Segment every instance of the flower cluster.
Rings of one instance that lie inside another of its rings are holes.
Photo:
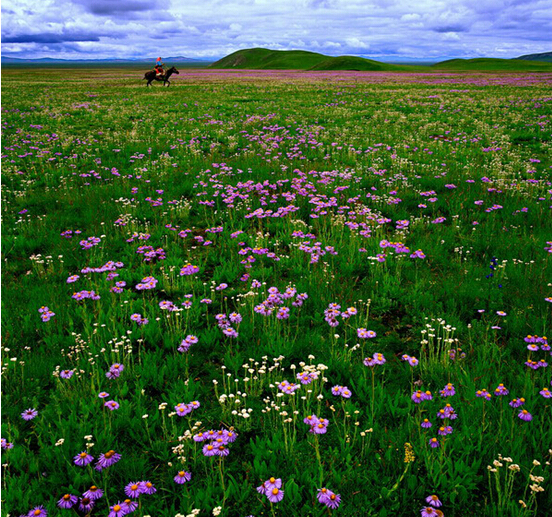
[[[231,320],[229,320],[226,314],[217,314],[215,317],[218,326],[227,337],[237,338],[239,334],[231,325]],[[233,319],[233,321],[239,324],[241,320],[241,316],[235,312]]]
[[[50,310],[47,306],[42,306],[38,311],[43,322],[48,322],[54,315],[55,317],[55,313]]]
[[[333,387],[331,391],[334,396],[340,396],[347,399],[351,397],[351,392],[347,386],[341,386],[337,385]]]
[[[96,464],[95,469],[100,471],[106,468],[110,467],[116,463],[121,459],[121,455],[113,450],[108,451],[108,452],[100,454],[100,455]],[[74,464],[78,466],[86,466],[91,463],[95,458],[87,452],[84,451],[73,457]]]
[[[136,285],[136,289],[140,291],[141,290],[150,290],[155,288],[158,282],[159,281],[152,276],[149,276],[142,279],[141,282]]]
[[[196,336],[192,335],[188,335],[181,343],[177,350],[182,353],[187,352],[194,343],[195,345],[198,341],[198,339]]]
[[[314,434],[324,434],[327,432],[327,428],[329,424],[328,420],[323,418],[319,418],[314,414],[306,417],[303,421],[310,426],[310,432]]]
[[[181,268],[180,272],[180,276],[187,276],[195,274],[199,272],[199,267],[191,264],[187,264]]]
[[[98,245],[101,241],[101,239],[93,236],[79,242],[79,243],[83,250],[84,249],[89,249],[93,247]]]
[[[149,320],[145,318],[143,318],[141,314],[137,313],[135,313],[130,316],[130,319],[135,322],[140,326],[145,325],[149,323]]]
[[[210,430],[205,432],[201,432],[193,436],[193,440],[196,442],[208,442],[203,447],[202,451],[205,456],[218,456],[223,457],[227,456],[230,452],[228,445],[236,440],[237,435],[232,428],[229,430],[223,429],[215,431],[216,430]]]
[[[293,393],[300,388],[300,384],[292,383],[288,383],[290,382],[286,380],[282,380],[278,385],[278,389],[284,393],[291,394]]]
[[[193,410],[199,408],[201,404],[197,401],[193,401],[187,404],[185,403],[180,403],[175,406],[175,409],[177,416],[183,417],[187,415],[193,411]]]
[[[341,496],[324,487],[325,488],[318,489],[317,498],[318,501],[326,506],[331,509],[336,509],[339,507],[341,500]]]
[[[261,494],[266,496],[271,503],[276,503],[281,502],[284,496],[284,492],[282,489],[282,480],[278,478],[271,477],[261,485],[262,486],[257,487],[257,492]]]
[[[108,373],[107,371],[106,373],[106,377],[110,379],[118,378],[123,370],[124,370],[124,365],[119,363],[115,363],[110,366]]]
[[[375,353],[374,352],[373,357],[369,357],[364,359],[363,364],[368,367],[373,367],[377,365],[382,365],[386,363],[386,360],[382,353]]]

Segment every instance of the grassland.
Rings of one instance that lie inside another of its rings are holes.
[[[550,350],[546,336],[552,323],[551,136],[551,74],[232,71],[181,70],[170,88],[145,88],[141,69],[96,70],[3,70],[2,93],[2,511],[4,515],[132,515],[166,517],[189,514],[235,516],[355,516],[472,515],[489,517],[549,515],[552,511],[550,483],[552,432]],[[443,503],[429,513],[432,494]]]

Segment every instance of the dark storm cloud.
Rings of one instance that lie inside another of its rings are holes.
[[[446,26],[441,26],[433,28],[432,30],[439,33],[448,33],[450,32],[455,33],[462,32],[466,32],[470,29],[468,27],[461,25],[444,25]]]
[[[102,16],[123,15],[125,16],[131,13],[141,13],[166,9],[170,6],[168,0],[75,0],[75,3],[83,6],[85,10],[93,14]]]
[[[40,43],[45,44],[71,42],[82,42],[87,41],[96,42],[100,41],[100,37],[96,34],[74,34],[64,33],[60,34],[46,33],[40,33],[38,34],[21,34],[14,36],[9,36],[1,38],[3,43]]]

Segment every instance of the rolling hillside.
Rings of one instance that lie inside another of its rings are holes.
[[[210,65],[209,68],[224,69],[295,69],[306,70],[315,66],[328,58],[328,56],[312,52],[298,50],[286,51],[271,50],[262,48],[255,48],[251,49],[246,49],[235,52]]]
[[[444,61],[431,66],[431,69],[437,70],[460,71],[492,71],[527,72],[552,72],[552,63],[512,59],[484,58],[477,58],[475,59],[456,59]]]

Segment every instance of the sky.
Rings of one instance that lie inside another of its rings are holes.
[[[511,58],[526,54],[552,51],[552,0],[240,0],[3,0],[1,10],[2,55],[23,58],[102,59],[107,58],[136,58],[178,56],[215,60],[240,49],[258,47],[280,50],[308,50],[328,55],[355,55],[385,61],[432,61],[449,58],[497,57]]]

